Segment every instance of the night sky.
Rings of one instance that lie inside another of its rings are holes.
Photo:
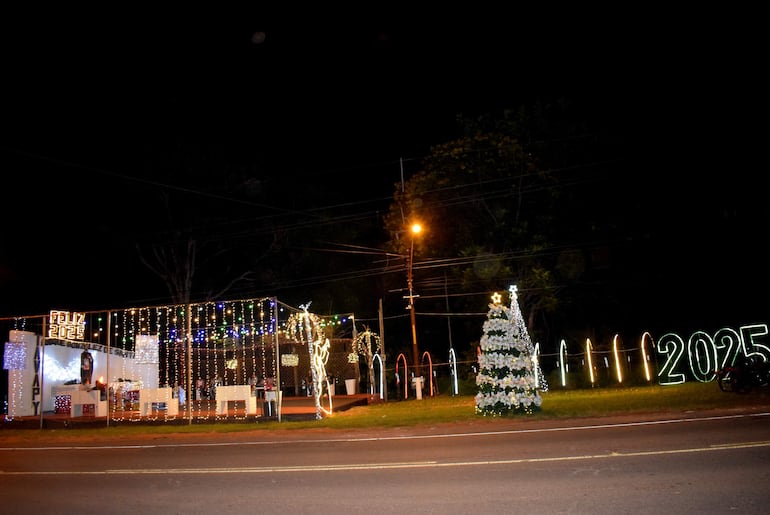
[[[168,292],[136,259],[133,240],[153,230],[153,214],[146,212],[143,189],[159,180],[157,166],[166,159],[207,160],[254,172],[269,201],[253,206],[253,217],[269,216],[350,202],[350,214],[384,211],[404,168],[407,176],[431,147],[456,137],[455,118],[496,112],[538,100],[568,97],[596,123],[625,135],[633,180],[596,185],[590,203],[611,196],[616,210],[628,205],[629,213],[616,213],[614,219],[639,224],[641,210],[668,229],[665,242],[645,251],[647,265],[660,268],[661,285],[647,285],[647,302],[656,295],[663,309],[628,306],[645,317],[663,313],[673,325],[678,311],[687,312],[687,324],[767,322],[768,271],[765,262],[768,214],[766,188],[767,84],[762,67],[766,37],[750,13],[572,13],[474,13],[444,22],[405,21],[399,14],[353,17],[349,23],[279,23],[250,11],[224,13],[154,12],[100,13],[85,18],[76,13],[13,13],[3,19],[3,132],[0,153],[3,168],[2,237],[0,241],[0,316],[39,314],[52,309],[106,309],[160,301]],[[228,212],[233,202],[200,194],[201,208]],[[197,192],[224,192],[222,177],[212,172],[210,189],[194,185]],[[295,186],[300,182],[319,195],[297,197]],[[190,187],[179,179],[173,187]],[[229,216],[246,217],[241,209]]]

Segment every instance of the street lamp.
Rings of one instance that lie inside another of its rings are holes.
[[[412,347],[415,370],[415,377],[420,377],[420,362],[417,337],[416,328],[414,301],[415,296],[413,292],[413,276],[412,271],[413,267],[414,245],[415,238],[422,230],[422,226],[418,223],[413,223],[410,229],[412,234],[411,239],[410,251],[408,257],[407,270],[408,292],[409,305],[413,346]]]

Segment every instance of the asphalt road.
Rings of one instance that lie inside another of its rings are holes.
[[[770,500],[770,412],[759,410],[656,416],[558,421],[505,420],[494,424],[445,425],[383,430],[302,430],[256,431],[247,433],[148,437],[127,440],[4,442],[0,437],[0,504],[2,512],[57,513],[229,514],[262,513],[487,513],[766,513]]]

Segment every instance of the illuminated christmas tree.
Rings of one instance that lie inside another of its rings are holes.
[[[502,297],[496,292],[492,297],[493,302],[489,305],[488,318],[483,325],[483,334],[480,341],[479,371],[476,380],[479,390],[475,398],[477,413],[486,416],[506,416],[518,414],[531,414],[540,408],[542,400],[536,385],[533,357],[533,348],[518,304],[515,285],[510,288],[511,296],[511,308],[501,304]]]

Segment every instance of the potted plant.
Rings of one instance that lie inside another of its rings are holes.
[[[347,395],[354,395],[356,392],[356,387],[358,380],[358,354],[354,352],[350,352],[348,355],[348,366],[346,367],[345,378],[346,391]]]

